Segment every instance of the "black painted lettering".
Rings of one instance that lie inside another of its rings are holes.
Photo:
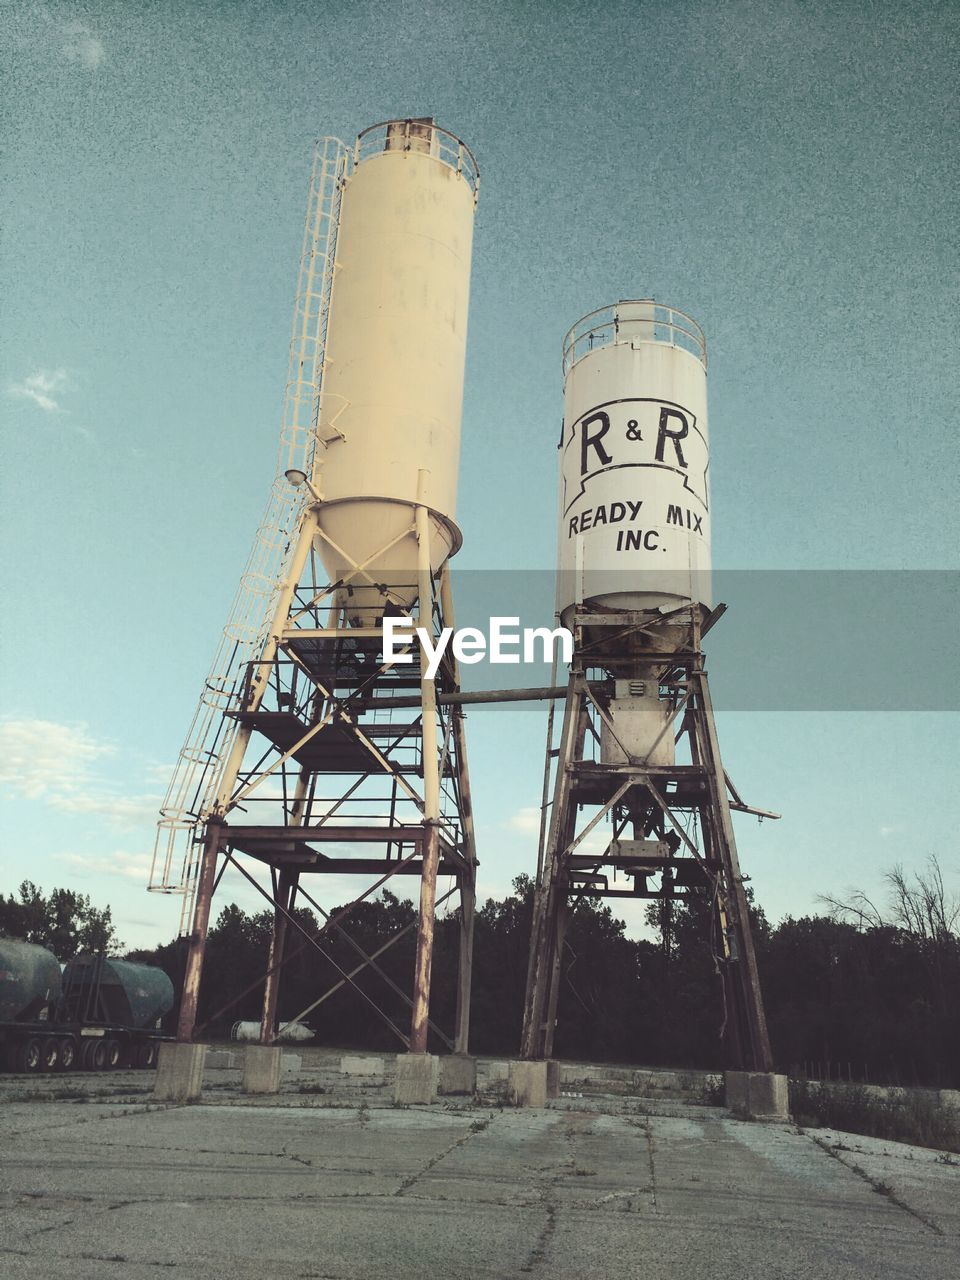
[[[610,418],[604,411],[598,411],[590,417],[584,420],[581,427],[581,476],[585,475],[591,467],[588,456],[590,448],[594,449],[601,465],[607,465],[612,461],[612,457],[604,448],[601,441],[610,429]],[[595,424],[599,424],[599,428],[591,434],[589,428]]]
[[[702,516],[698,515],[694,515],[693,518],[694,522],[693,527],[693,531],[702,535]]]
[[[673,504],[669,504],[667,514],[667,524],[683,524],[683,512],[680,506]]]
[[[627,504],[630,509],[630,520],[636,520],[641,507],[643,504],[643,500],[634,501],[628,500]]]
[[[626,530],[625,549],[629,550],[634,549],[638,550],[642,549],[642,530],[631,530]]]
[[[571,517],[569,523],[568,538],[574,536],[578,531],[578,523],[579,517]]]
[[[657,442],[655,455],[657,462],[663,462],[666,443],[668,439],[672,440],[677,460],[682,467],[686,468],[687,464],[681,448],[680,441],[689,433],[689,424],[685,415],[678,410],[665,406],[661,406]],[[670,430],[668,425],[671,418],[677,419],[681,425],[677,430]]]
[[[645,535],[643,541],[644,548],[651,551],[656,550],[659,544],[658,537],[658,530],[648,530]]]
[[[591,528],[593,519],[593,509],[589,509],[580,515],[580,532],[581,534],[587,531]]]
[[[620,502],[615,502],[610,505],[609,520],[610,524],[619,522],[623,520],[626,514],[626,505]]]

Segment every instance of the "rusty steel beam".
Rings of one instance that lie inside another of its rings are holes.
[[[457,796],[462,825],[465,867],[460,873],[458,885],[460,892],[460,915],[457,994],[454,1053],[467,1054],[469,1049],[474,940],[477,857],[471,787],[467,760],[464,717],[461,705],[453,705],[451,713],[457,776]],[[446,625],[455,628],[454,608],[449,567],[447,562],[441,571],[440,586],[441,611]],[[453,683],[459,691],[460,681],[459,663],[455,655],[451,653]]]
[[[697,701],[702,731],[701,748],[711,792],[711,811],[716,824],[720,859],[724,866],[728,895],[732,899],[731,926],[736,933],[739,955],[729,961],[737,967],[730,970],[737,992],[741,1015],[744,1023],[743,1068],[749,1071],[768,1072],[772,1070],[773,1062],[749,917],[749,909],[743,885],[724,774],[706,673],[701,669],[692,674],[697,686]]]
[[[272,1044],[276,1022],[279,993],[280,972],[282,968],[287,934],[288,913],[292,912],[298,885],[298,872],[282,866],[279,873],[275,897],[274,921],[271,939],[262,1009],[260,1043],[267,1045]],[[277,910],[279,904],[284,910]]]
[[[366,858],[347,858],[339,859],[329,858],[314,864],[305,864],[293,861],[290,865],[302,874],[375,874],[395,865],[395,860]],[[460,874],[463,869],[462,861],[443,858],[439,864],[437,874],[443,876]],[[404,862],[402,869],[396,874],[415,876],[422,874],[422,861]],[[256,858],[258,862],[271,863],[275,865],[284,865],[280,859],[271,855],[270,859],[249,850],[249,856]]]
[[[285,842],[319,842],[326,841],[347,843],[360,842],[374,842],[409,843],[422,840],[424,836],[424,824],[419,823],[415,825],[393,827],[360,825],[340,826],[321,824],[297,827],[241,825],[229,825],[230,841],[241,840],[245,842],[268,841],[276,843]]]
[[[414,977],[413,1004],[409,1045],[410,1053],[426,1054],[428,1045],[428,1025],[434,933],[437,874],[439,863],[440,778],[439,774],[436,689],[433,680],[426,679],[424,663],[421,659],[421,714],[424,826],[428,829],[423,845],[423,860]],[[420,471],[418,479],[419,505],[415,508],[416,531],[418,550],[418,618],[420,629],[429,630],[432,626],[433,600],[430,543],[429,512],[426,502],[428,472]]]
[[[218,859],[223,837],[223,822],[212,818],[207,825],[203,852],[199,870],[199,877],[178,1019],[177,1041],[188,1044],[193,1038],[196,1022],[200,987]]]

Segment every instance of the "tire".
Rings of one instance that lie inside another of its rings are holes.
[[[44,1039],[42,1046],[42,1070],[45,1072],[52,1072],[56,1070],[59,1064],[60,1052],[60,1042],[58,1038],[50,1036]]]
[[[112,1038],[105,1041],[105,1054],[104,1069],[109,1070],[115,1070],[120,1068],[123,1063],[123,1048],[119,1040]]]
[[[158,1047],[156,1041],[147,1041],[138,1046],[136,1053],[136,1065],[142,1069],[152,1069],[156,1067],[158,1055]]]
[[[63,1072],[79,1070],[80,1065],[80,1047],[74,1036],[70,1035],[61,1038],[58,1065],[58,1070]]]
[[[43,1057],[43,1042],[37,1037],[30,1037],[15,1047],[15,1062],[17,1071],[27,1073],[36,1073],[42,1069]]]
[[[100,1071],[105,1068],[107,1060],[107,1048],[106,1041],[100,1037],[87,1039],[83,1046],[82,1057],[82,1069],[90,1071]]]

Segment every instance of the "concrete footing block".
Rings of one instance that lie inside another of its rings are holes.
[[[477,1078],[477,1063],[475,1057],[463,1054],[452,1054],[439,1058],[439,1073],[438,1092],[442,1095],[472,1095],[476,1092]]]
[[[396,1060],[396,1072],[394,1086],[394,1099],[397,1104],[409,1105],[414,1104],[428,1104],[436,1101],[438,1089],[439,1063],[437,1056],[426,1054],[399,1054]]]
[[[725,1073],[726,1102],[729,1109],[742,1118],[767,1121],[781,1121],[789,1119],[788,1076],[773,1073],[729,1071]]]
[[[242,1066],[242,1054],[234,1051],[210,1048],[207,1053],[205,1060],[205,1070],[238,1069]]]
[[[340,1072],[345,1075],[363,1077],[382,1077],[384,1073],[384,1059],[380,1057],[353,1055],[344,1055],[340,1061]]]
[[[160,1101],[185,1102],[200,1098],[207,1046],[202,1044],[165,1042],[160,1045],[156,1078],[152,1097]]]
[[[508,1062],[508,1088],[512,1104],[519,1107],[545,1107],[550,1099],[558,1097],[560,1090],[560,1064],[554,1060],[516,1060]]]
[[[246,1045],[244,1052],[243,1077],[242,1084],[243,1092],[253,1094],[268,1094],[277,1093],[279,1089],[282,1060],[282,1051],[279,1046],[263,1045]]]

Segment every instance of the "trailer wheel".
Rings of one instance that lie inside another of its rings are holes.
[[[82,1052],[82,1069],[92,1071],[100,1071],[105,1068],[107,1060],[107,1048],[105,1039],[98,1037],[87,1039]]]
[[[40,1071],[43,1063],[43,1044],[38,1037],[30,1037],[19,1044],[15,1051],[15,1066],[18,1071],[31,1073]]]
[[[59,1071],[72,1071],[78,1068],[79,1047],[76,1038],[69,1034],[60,1041],[58,1067]]]
[[[55,1071],[59,1063],[60,1051],[60,1044],[58,1038],[54,1037],[48,1037],[43,1041],[42,1048],[42,1069],[46,1072],[51,1072]]]
[[[122,1048],[118,1039],[110,1039],[105,1042],[104,1049],[104,1069],[113,1070],[120,1068],[122,1057]]]
[[[155,1042],[149,1041],[140,1045],[137,1051],[137,1066],[143,1069],[151,1069],[155,1067],[157,1062],[158,1052],[157,1046]]]

